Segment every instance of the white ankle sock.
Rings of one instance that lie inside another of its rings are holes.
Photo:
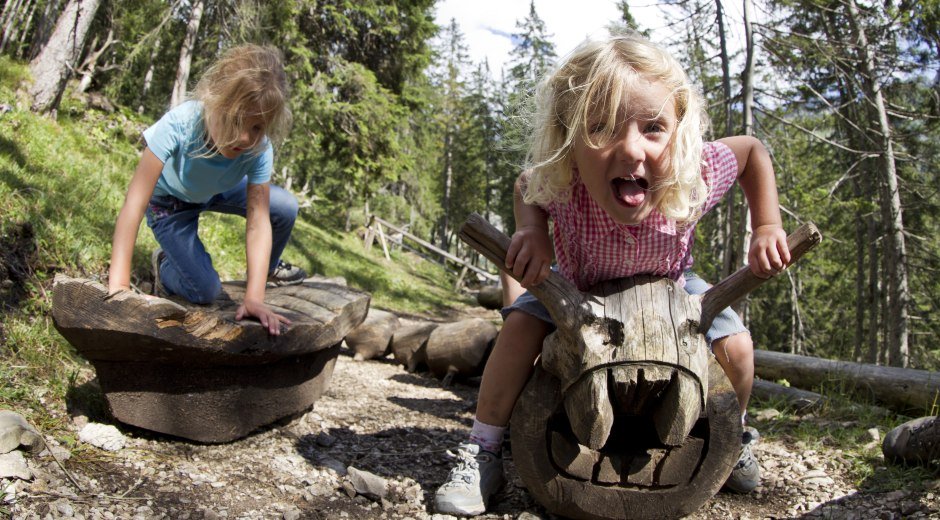
[[[475,418],[470,436],[470,442],[477,444],[484,450],[497,454],[500,454],[503,437],[506,427],[504,426],[494,426],[481,422]]]

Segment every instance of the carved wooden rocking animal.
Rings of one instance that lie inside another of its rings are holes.
[[[745,266],[702,295],[690,295],[669,278],[638,276],[604,282],[585,294],[557,273],[530,290],[546,307],[558,328],[545,339],[539,364],[516,404],[511,421],[512,454],[519,474],[534,497],[550,511],[568,517],[598,519],[631,518],[672,518],[691,513],[719,490],[738,457],[742,433],[738,401],[728,380],[708,350],[704,334],[714,317],[763,282]],[[474,213],[460,229],[461,238],[502,269],[510,239]],[[793,263],[821,240],[814,225],[806,224],[787,239]]]

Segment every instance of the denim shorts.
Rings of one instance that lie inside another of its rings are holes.
[[[731,307],[722,310],[714,319],[706,335],[706,339],[710,347],[714,341],[739,333],[748,332],[739,316]],[[517,297],[515,302],[501,310],[504,321],[512,311],[520,310],[554,326],[554,322],[543,304],[528,291]],[[711,286],[691,271],[686,271],[684,275],[685,279],[685,290],[690,294],[702,294]]]

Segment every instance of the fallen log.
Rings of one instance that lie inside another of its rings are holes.
[[[400,322],[397,316],[393,313],[377,309],[371,309],[363,322],[348,333],[345,338],[345,343],[354,353],[354,359],[358,361],[381,358],[390,353],[391,349],[391,340],[395,332],[400,326]]]
[[[886,435],[882,445],[883,455],[887,461],[895,464],[928,465],[934,461],[940,461],[940,419],[936,416],[928,416],[909,421],[893,429]]]
[[[396,361],[406,368],[408,372],[414,372],[422,365],[427,365],[427,355],[426,351],[428,339],[433,331],[438,327],[437,323],[430,322],[406,324],[394,332],[391,342],[391,349]]]
[[[828,400],[822,395],[817,393],[786,386],[780,384],[758,379],[754,379],[751,395],[755,398],[763,400],[777,400],[782,401],[795,410],[801,412],[818,409],[825,405]]]
[[[457,376],[470,377],[482,374],[483,367],[497,334],[496,326],[489,322],[480,318],[469,319],[440,325],[432,331],[428,339],[426,349],[427,363],[431,371],[438,377],[443,378],[445,387]]]
[[[497,285],[487,285],[480,288],[477,293],[476,298],[479,305],[487,309],[495,310],[503,308],[503,296],[501,286]]]
[[[212,305],[198,306],[178,300],[145,297],[127,290],[108,296],[106,287],[96,282],[57,275],[53,291],[52,319],[58,332],[94,365],[98,379],[114,418],[124,423],[201,442],[225,442],[242,437],[261,426],[310,408],[328,386],[343,337],[366,317],[370,299],[367,293],[310,278],[301,285],[269,288],[266,293],[266,303],[293,322],[274,337],[255,320],[234,320],[234,314],[245,293],[245,282],[224,282],[222,295]]]
[[[882,404],[897,412],[916,416],[931,412],[931,408],[940,400],[940,373],[923,370],[899,368],[817,358],[755,349],[755,375],[768,380],[787,380],[791,385],[801,388],[813,388],[836,381],[843,385],[840,391],[852,392],[865,398]]]

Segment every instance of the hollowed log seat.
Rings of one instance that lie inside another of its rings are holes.
[[[215,443],[235,440],[264,425],[309,409],[327,388],[344,335],[364,320],[370,303],[369,294],[313,277],[300,285],[267,288],[266,303],[293,322],[274,337],[255,320],[234,320],[234,315],[244,295],[245,282],[224,282],[222,295],[210,306],[197,306],[174,299],[150,298],[128,291],[108,297],[106,287],[97,282],[57,275],[53,291],[53,320],[56,328],[96,369],[98,380],[114,417],[123,423],[196,441]]]

